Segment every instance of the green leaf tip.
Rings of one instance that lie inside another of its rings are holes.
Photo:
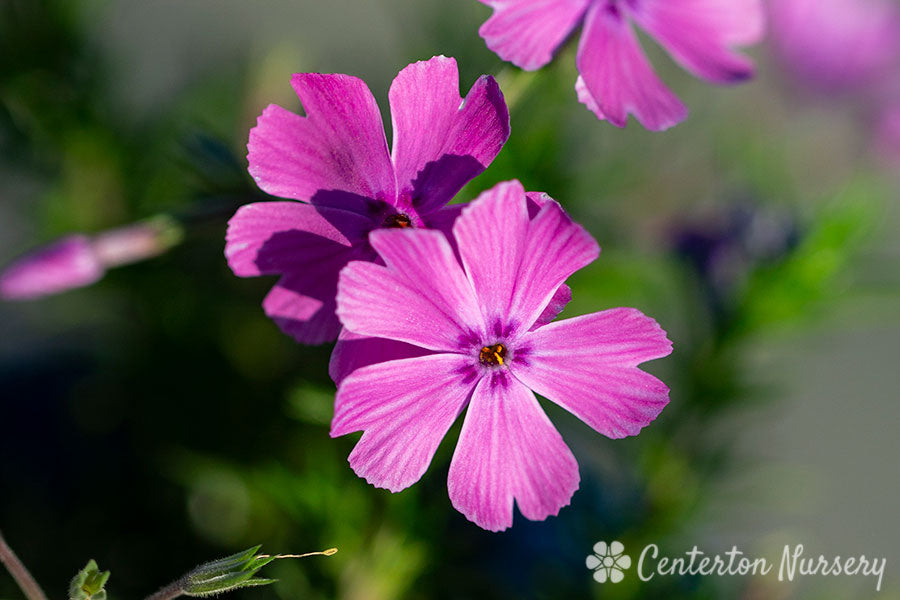
[[[92,558],[83,569],[77,573],[70,583],[69,594],[69,600],[106,600],[107,596],[106,594],[105,585],[111,575],[109,571],[101,572],[95,562]]]

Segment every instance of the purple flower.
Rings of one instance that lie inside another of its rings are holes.
[[[880,150],[880,154],[894,163],[900,162],[900,104],[890,107],[883,110],[877,124],[877,131],[876,144]]]
[[[225,253],[234,274],[244,277],[275,274],[282,276],[263,302],[264,311],[287,333],[303,343],[316,344],[335,339],[341,326],[334,312],[338,271],[351,260],[373,260],[377,257],[367,241],[370,231],[385,228],[431,228],[448,231],[461,206],[444,206],[472,178],[483,171],[501,149],[509,135],[509,115],[497,83],[489,76],[481,76],[464,100],[460,98],[456,60],[441,56],[406,66],[393,81],[389,94],[393,126],[393,149],[390,153],[377,104],[363,81],[345,74],[295,74],[291,82],[305,109],[305,118],[273,104],[266,108],[251,131],[248,146],[249,171],[263,191],[302,202],[266,202],[250,204],[239,209],[229,223]]]
[[[179,224],[165,217],[161,217],[101,233],[93,237],[77,234],[64,237],[46,246],[39,248],[15,261],[0,273],[0,297],[10,300],[28,300],[59,293],[69,290],[90,285],[100,280],[109,268],[132,263],[159,255],[181,239],[181,229]]]
[[[753,44],[763,36],[764,18],[760,0],[479,0],[495,10],[479,31],[489,47],[501,57],[526,70],[536,70],[549,62],[554,52],[579,24],[584,23],[576,60],[580,75],[575,85],[579,100],[600,118],[624,128],[629,113],[650,130],[664,130],[686,119],[687,109],[656,75],[646,58],[632,27],[632,21],[651,35],[680,65],[698,77],[717,83],[732,83],[748,79],[753,73],[752,62],[732,50],[733,46]]]
[[[54,294],[71,289],[90,285],[101,279],[105,270],[94,252],[89,237],[81,235],[72,235],[60,239],[21,258],[9,265],[0,275],[0,296],[10,300],[26,300]]]
[[[596,240],[568,218],[558,204],[550,200],[530,219],[522,186],[514,181],[497,185],[466,207],[452,229],[459,258],[443,233],[431,231],[376,231],[369,239],[385,265],[353,261],[341,272],[337,300],[339,318],[350,332],[417,347],[419,356],[374,363],[354,371],[339,384],[331,435],[335,437],[362,430],[363,434],[349,458],[352,469],[371,484],[397,492],[420,479],[449,428],[463,410],[467,411],[449,472],[448,491],[454,507],[482,528],[497,531],[511,526],[514,500],[525,517],[538,521],[556,513],[569,502],[580,481],[574,457],[537,402],[535,392],[567,409],[599,432],[613,438],[635,435],[657,416],[668,401],[668,389],[661,381],[637,368],[639,363],[670,354],[671,344],[656,322],[634,309],[619,308],[536,326],[566,278],[598,257]]]
[[[891,67],[896,66],[900,57],[900,9],[893,0],[777,0],[771,3],[771,25],[774,42],[780,60],[796,79],[812,89],[825,93],[844,92],[854,93],[871,92],[871,88],[880,86]]]

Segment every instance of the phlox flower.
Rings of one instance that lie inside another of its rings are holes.
[[[154,257],[164,252],[181,239],[180,225],[165,217],[152,219],[99,233],[92,236],[77,234],[68,235],[36,249],[14,261],[0,272],[0,297],[10,300],[29,300],[59,293],[93,284],[103,278],[108,269]]]
[[[669,53],[676,62],[696,76],[715,83],[735,83],[753,76],[753,65],[747,58],[733,51],[732,47],[756,43],[763,35],[764,18],[761,0],[479,0],[495,10],[478,31],[488,47],[502,58],[526,70],[536,70],[548,63],[556,50],[579,25],[584,24],[575,60],[580,75],[575,86],[579,100],[600,119],[624,128],[629,112],[649,130],[664,130],[686,119],[687,109],[656,75],[644,54],[631,23],[643,29]]]
[[[773,42],[779,59],[794,80],[814,90],[830,94],[841,92],[862,95],[872,92],[872,88],[881,86],[890,69],[900,64],[900,7],[892,0],[771,0],[770,5],[770,17]]]
[[[369,240],[384,264],[353,261],[340,272],[336,311],[345,327],[356,335],[382,338],[417,348],[417,355],[361,366],[342,379],[337,392],[331,431],[333,437],[364,431],[349,458],[352,469],[371,484],[397,492],[415,483],[423,475],[444,435],[464,410],[465,418],[449,470],[448,489],[453,506],[482,528],[499,532],[512,524],[514,501],[525,518],[542,521],[568,504],[580,481],[576,460],[536,400],[535,392],[571,412],[599,432],[614,439],[636,434],[656,417],[668,402],[668,387],[636,365],[671,353],[671,344],[658,324],[635,309],[619,308],[537,325],[566,278],[598,257],[598,244],[584,229],[571,221],[556,202],[549,200],[530,218],[524,188],[515,180],[490,189],[464,209],[452,228],[456,251],[442,232],[385,230],[373,232]]]
[[[275,274],[282,276],[263,301],[264,311],[287,333],[303,343],[316,344],[335,339],[341,326],[334,312],[338,271],[351,260],[373,260],[377,257],[367,241],[370,231],[383,228],[434,228],[447,231],[461,208],[445,206],[454,195],[493,160],[509,136],[509,116],[503,97],[493,77],[480,77],[463,100],[460,96],[456,60],[441,56],[405,67],[393,81],[389,93],[393,130],[392,152],[388,146],[378,107],[368,87],[358,78],[341,74],[302,73],[294,75],[291,82],[307,114],[300,116],[276,105],[267,106],[251,131],[248,146],[249,172],[262,190],[273,195],[300,201],[277,201],[248,204],[240,208],[229,222],[225,252],[230,267],[236,275],[244,277]]]

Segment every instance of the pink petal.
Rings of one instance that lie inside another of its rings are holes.
[[[664,332],[655,321],[634,309],[618,308],[552,323],[528,333],[518,342],[527,352],[520,351],[511,367],[516,378],[538,393],[573,413],[600,433],[613,438],[635,435],[645,426],[655,419],[668,402],[668,388],[658,379],[636,368],[639,363],[668,355],[672,347]]]
[[[749,59],[731,50],[731,45],[737,42],[752,43],[761,37],[763,29],[763,10],[760,0],[643,0],[629,6],[629,12],[636,22],[655,38],[682,66],[697,76],[714,82],[729,83],[745,80],[753,75],[753,65]]]
[[[422,357],[385,362],[356,370],[342,382],[337,393],[331,436],[336,437],[360,430],[365,431],[348,459],[353,470],[372,485],[397,492],[418,481],[427,468],[439,444],[463,408],[474,385],[474,379],[466,383],[459,373],[471,366],[471,359],[457,354],[438,354]]]
[[[574,457],[529,390],[503,371],[482,378],[473,393],[450,468],[448,480],[449,495],[453,506],[480,527],[493,531],[499,531],[512,526],[514,499],[523,516],[532,520],[543,520],[568,505],[579,483],[578,467]]]
[[[572,299],[572,292],[570,287],[563,283],[557,290],[550,302],[538,318],[531,329],[547,324],[555,319]],[[542,207],[549,202],[556,202],[548,194],[541,192],[526,192],[529,217],[532,218],[536,217]]]
[[[475,290],[487,325],[502,323],[510,329],[506,335],[514,336],[517,331],[527,330],[540,318],[555,317],[556,312],[543,314],[565,280],[574,272],[594,260],[600,252],[596,242],[584,229],[572,222],[556,202],[548,198],[533,220],[529,220],[525,191],[518,181],[502,183],[485,192],[465,209],[454,225],[454,232],[466,271]],[[564,290],[556,301],[565,300]]]
[[[543,326],[553,321],[565,308],[572,298],[572,292],[570,287],[563,283],[557,290],[544,310],[537,319],[531,329]]]
[[[330,358],[329,367],[329,374],[337,386],[352,372],[362,367],[398,359],[411,358],[427,355],[430,351],[407,343],[381,338],[364,336],[353,333],[346,329],[342,329]]]
[[[256,276],[266,274],[283,274],[282,278],[264,299],[263,308],[285,333],[306,344],[319,344],[335,339],[340,329],[340,323],[334,313],[338,273],[352,259],[374,257],[374,253],[363,250],[363,237],[371,224],[367,219],[351,212],[295,202],[263,202],[242,206],[229,222],[225,252],[229,265],[237,276]]]
[[[58,240],[46,246],[39,248],[15,261],[0,272],[0,297],[10,300],[26,300],[59,293],[64,291],[89,285],[101,279],[105,273],[105,269],[95,252],[88,237],[80,235],[72,235]]]
[[[480,0],[494,9],[494,14],[479,28],[479,33],[489,48],[498,54],[501,58],[527,70],[535,70],[547,64],[558,47],[574,29],[584,14],[590,0]]]
[[[225,257],[235,274],[242,277],[258,276],[265,274],[302,273],[340,254],[344,254],[355,244],[361,244],[373,224],[367,219],[352,212],[296,202],[261,202],[241,206],[229,221],[226,236]]]
[[[378,107],[365,83],[354,77],[338,74],[303,73],[294,75],[291,82],[308,116],[302,117],[276,105],[267,106],[250,133],[248,148],[249,171],[261,189],[273,195],[341,207],[358,204],[362,198],[383,200],[393,204],[395,197],[395,179]]]
[[[400,202],[411,202],[419,214],[427,214],[447,204],[465,184],[485,169],[499,152],[509,136],[509,115],[501,91],[492,77],[483,75],[474,85],[464,101],[460,97],[457,65],[455,59],[440,56],[412,64],[403,69],[393,81],[389,95],[394,128],[393,159],[397,174]]]
[[[335,313],[335,294],[339,266],[320,278],[304,275],[283,277],[270,291],[263,301],[263,308],[267,316],[273,319],[282,331],[304,344],[315,345],[335,340],[342,327]]]
[[[345,327],[358,334],[393,339],[440,351],[457,351],[471,335],[483,332],[484,328],[475,296],[447,240],[441,232],[427,230],[375,230],[370,235],[370,242],[387,266],[354,261],[341,272],[337,298],[339,316]]]
[[[604,2],[597,2],[588,12],[577,55],[577,66],[582,78],[576,85],[580,100],[601,119],[605,119],[619,127],[624,127],[630,112],[648,129],[658,131],[665,130],[687,118],[687,109],[658,78],[647,60],[622,9]]]
[[[524,189],[518,181],[503,182],[483,193],[466,207],[454,225],[453,232],[458,244],[463,264],[477,296],[486,323],[493,323],[499,319],[504,321],[509,314],[512,295],[518,281],[517,277],[528,230],[529,220]]]

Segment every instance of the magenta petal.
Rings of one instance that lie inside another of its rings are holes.
[[[465,209],[454,225],[454,232],[465,269],[476,293],[487,325],[500,321],[510,326],[509,336],[529,328],[540,318],[555,317],[556,312],[542,314],[567,277],[596,258],[599,252],[596,242],[584,229],[572,222],[556,202],[548,198],[534,219],[530,220],[524,189],[518,181],[503,182],[485,192]],[[567,301],[563,295],[557,301]]]
[[[579,483],[578,467],[575,458],[541,408],[532,392],[503,372],[482,379],[473,393],[450,468],[448,480],[449,496],[454,507],[483,529],[499,531],[512,526],[514,499],[523,516],[532,520],[542,520],[568,505]]]
[[[339,254],[345,254],[352,246],[361,244],[372,224],[368,219],[352,212],[296,202],[261,202],[241,206],[229,221],[226,236],[225,254],[229,265],[237,276],[246,277],[307,271]]]
[[[599,1],[589,10],[577,55],[577,66],[583,81],[578,98],[584,102],[587,91],[593,103],[586,103],[599,119],[605,119],[619,127],[624,127],[629,113],[634,115],[647,129],[658,131],[664,130],[684,120],[687,115],[687,109],[657,77],[642,50],[625,13],[614,5]]]
[[[544,310],[539,316],[531,328],[532,329],[545,325],[553,321],[565,308],[572,298],[572,292],[570,287],[563,283],[557,290]]]
[[[393,155],[401,203],[412,202],[418,214],[426,214],[447,204],[465,184],[485,169],[499,152],[509,136],[509,114],[501,92],[491,76],[482,76],[473,86],[465,100],[460,97],[457,65],[455,59],[439,56],[426,61],[414,63],[403,69],[393,81],[389,94],[394,130]]]
[[[753,65],[749,59],[731,50],[731,46],[737,40],[744,42],[755,42],[763,33],[763,11],[761,2],[744,0],[645,0],[634,5],[628,10],[636,22],[648,32],[685,68],[697,76],[714,82],[729,83],[744,80],[753,75]]]
[[[480,0],[494,9],[494,14],[479,28],[479,33],[489,48],[498,54],[501,58],[527,70],[536,70],[549,62],[557,48],[573,30],[581,19],[590,0]]]
[[[432,353],[422,348],[402,342],[381,338],[364,336],[353,333],[346,329],[342,329],[330,358],[329,367],[329,374],[337,386],[352,372],[362,367],[393,360],[423,356]]]
[[[331,435],[335,437],[362,430],[363,435],[350,455],[349,462],[354,471],[372,485],[397,492],[418,481],[427,468],[442,439],[463,408],[475,382],[464,383],[458,372],[470,366],[471,359],[455,354],[437,354],[422,357],[386,362],[356,370],[342,382],[337,393]]]
[[[601,251],[595,239],[579,225],[573,222],[555,200],[547,203],[529,224],[527,236],[517,274],[517,279],[509,311],[511,319],[518,322],[525,328],[529,328],[539,319],[548,317],[556,308],[549,307],[554,304],[561,310],[568,301],[565,289],[560,289],[571,274],[595,260]]]
[[[16,260],[0,273],[0,297],[11,300],[25,300],[54,294],[71,289],[89,285],[101,279],[106,271],[93,249],[90,238],[80,235],[73,235],[58,240],[34,251]]]
[[[387,266],[357,261],[350,264],[341,272],[337,298],[338,314],[345,327],[358,334],[393,339],[440,351],[457,351],[461,346],[461,341],[485,330],[473,291],[446,238],[439,231],[419,230],[379,230],[370,233],[370,242]]]
[[[341,207],[359,201],[359,197],[384,200],[393,203],[396,195],[394,174],[378,107],[365,83],[349,75],[304,73],[293,75],[292,84],[308,116],[302,117],[276,105],[267,106],[250,133],[248,148],[249,171],[261,189],[273,195]]]
[[[525,358],[512,364],[513,374],[524,384],[577,416],[600,433],[612,438],[635,435],[645,426],[655,419],[668,402],[668,388],[661,381],[637,368],[638,363],[668,355],[672,346],[665,333],[654,320],[634,309],[618,308],[552,323],[526,334],[519,343],[531,349]]]
[[[231,268],[239,276],[255,276],[265,274],[279,274],[284,275],[263,301],[263,308],[285,333],[306,344],[318,344],[333,340],[340,330],[340,324],[334,313],[338,273],[350,260],[367,256],[361,246],[365,232],[371,225],[365,218],[351,212],[295,202],[263,202],[242,206],[229,222],[225,253]]]
[[[333,270],[334,276],[316,280],[312,277],[296,276],[285,276],[272,288],[263,301],[263,308],[267,316],[273,319],[282,331],[304,344],[316,345],[334,340],[340,331],[340,323],[335,314],[334,296],[336,287],[337,270]]]
[[[526,240],[529,222],[525,191],[518,181],[502,182],[482,194],[465,208],[453,227],[453,233],[458,245],[463,264],[478,298],[486,323],[493,323],[498,319],[505,320],[510,312],[511,295],[518,282],[518,273]]]

